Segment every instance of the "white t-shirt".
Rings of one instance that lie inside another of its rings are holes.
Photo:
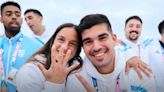
[[[46,29],[42,34],[41,36],[36,36],[38,35],[33,34],[33,37],[40,42],[44,44],[49,40],[54,33],[54,30],[46,28]]]

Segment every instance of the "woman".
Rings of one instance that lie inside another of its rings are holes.
[[[59,85],[60,86],[63,86],[66,79],[69,73],[76,69],[80,68],[82,64],[82,61],[79,55],[81,50],[81,36],[77,30],[75,25],[70,23],[66,23],[58,27],[55,33],[54,34],[46,44],[28,60],[28,61],[19,71],[16,77],[16,84],[18,92],[56,92],[61,91],[57,89]],[[79,62],[74,62],[74,61],[78,61]]]

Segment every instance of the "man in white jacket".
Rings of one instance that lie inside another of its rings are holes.
[[[154,81],[153,77],[148,77],[144,74],[143,78],[141,81],[137,74],[134,70],[130,70],[130,71],[129,75],[126,75],[124,70],[127,58],[127,54],[125,49],[120,49],[120,47],[115,47],[114,49],[114,46],[116,39],[112,32],[111,26],[110,23],[105,15],[99,14],[92,14],[84,17],[81,21],[79,25],[79,31],[81,32],[82,38],[83,48],[86,55],[86,57],[84,60],[84,65],[83,65],[81,70],[75,74],[68,76],[66,83],[65,92],[94,92],[92,91],[101,92],[140,92],[155,92]],[[81,76],[85,81],[86,79],[86,83],[81,82],[77,79],[81,79]],[[89,89],[93,89],[92,90],[88,90],[88,88],[89,87],[85,86],[89,84],[90,85]]]
[[[42,14],[39,10],[35,9],[27,9],[24,13],[25,18],[26,22],[31,30],[32,30],[33,34],[33,37],[41,43],[44,44],[49,40],[52,35],[54,31],[47,29],[42,23],[43,19],[43,15]]]
[[[150,66],[152,70],[155,77],[155,83],[157,91],[158,92],[163,92],[164,90],[162,86],[162,85],[164,81],[163,79],[164,75],[163,59],[162,58],[161,45],[160,47],[159,41],[149,38],[148,39],[142,38],[141,39],[142,26],[142,21],[140,17],[138,16],[132,16],[128,18],[127,18],[125,22],[125,39],[123,40],[125,48],[132,48],[132,49],[142,60],[144,62]],[[159,31],[162,35],[162,22],[159,26]],[[160,42],[162,42],[161,40]]]
[[[150,45],[148,49],[149,52],[150,62],[151,67],[155,76],[155,79],[157,92],[164,92],[164,86],[163,88],[164,78],[164,66],[163,68],[164,64],[164,21],[163,21],[159,23],[158,28],[160,35],[161,35],[161,39],[159,40],[154,40]]]

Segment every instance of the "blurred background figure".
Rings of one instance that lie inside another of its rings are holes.
[[[52,35],[53,34],[51,30],[51,33],[50,31],[46,31],[46,29],[44,25],[42,24],[43,18],[43,17],[40,11],[35,9],[27,9],[24,14],[25,18],[26,21],[29,27],[32,31],[34,33],[33,37],[43,44],[47,42],[50,38]]]

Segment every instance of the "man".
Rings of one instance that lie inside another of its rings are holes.
[[[6,1],[8,2],[4,2],[1,6],[1,22],[3,23],[5,31],[5,33],[3,37],[0,41],[0,44],[1,56],[0,56],[4,66],[4,72],[1,77],[2,77],[2,89],[8,90],[6,91],[9,92],[16,92],[15,81],[15,77],[18,70],[21,66],[21,65],[25,63],[30,56],[42,46],[39,42],[34,39],[24,36],[20,30],[22,22],[21,12],[21,8],[19,4],[15,2],[11,1]]]
[[[25,15],[25,19],[29,27],[33,32],[34,34],[34,38],[35,38],[43,44],[47,42],[52,35],[53,34],[52,31],[47,32],[49,31],[47,30],[46,30],[44,26],[42,24],[43,17],[40,11],[39,11],[35,9],[27,9],[24,14]]]
[[[94,92],[92,91],[101,92],[117,92],[115,91],[124,92],[122,91],[129,92],[136,92],[140,91],[147,92],[154,92],[154,82],[153,77],[150,77],[150,78],[143,74],[143,80],[140,80],[135,71],[133,70],[130,71],[129,75],[125,75],[125,70],[124,70],[127,58],[126,53],[127,52],[119,49],[121,48],[114,48],[116,39],[112,32],[111,25],[106,16],[101,14],[90,14],[92,15],[88,15],[83,18],[82,19],[79,25],[79,29],[81,33],[82,37],[83,48],[85,53],[86,57],[84,61],[84,65],[83,65],[81,70],[78,72],[77,79],[75,75],[75,74],[68,76],[66,83],[65,92],[75,92],[73,91],[80,92]],[[86,82],[81,84],[79,80],[82,80],[79,76],[80,74],[85,81]],[[88,87],[88,83],[90,86],[92,87]]]
[[[145,39],[141,38],[140,33],[141,35],[142,27],[142,21],[140,17],[136,16],[132,16],[128,18],[125,23],[125,33],[126,39],[124,41],[124,46],[126,46],[128,48],[132,48],[134,52],[134,53],[138,54],[139,57],[146,63],[150,66],[152,70],[155,77],[155,83],[157,91],[158,92],[163,92],[164,90],[162,86],[163,82],[164,82],[163,78],[164,76],[164,72],[163,61],[161,51],[159,48],[161,48],[159,42],[153,39]],[[162,22],[159,26],[159,31],[162,35]],[[163,41],[159,41],[161,42]]]
[[[124,28],[125,34],[125,39],[123,40],[124,44],[124,46],[128,48],[132,48],[135,54],[136,53],[146,64],[150,64],[147,51],[145,48],[151,43],[152,39],[146,39],[146,40],[142,38],[141,38],[140,34],[141,36],[142,28],[142,21],[140,17],[136,16],[132,16],[128,18],[127,19],[125,22],[125,30]]]
[[[159,23],[158,28],[159,32],[161,36],[161,39],[159,40],[154,40],[150,45],[148,49],[149,53],[150,60],[150,64],[154,74],[155,75],[156,85],[157,92],[164,92],[164,86],[163,88],[164,78],[164,66],[163,68],[164,64],[164,21],[163,21]]]

